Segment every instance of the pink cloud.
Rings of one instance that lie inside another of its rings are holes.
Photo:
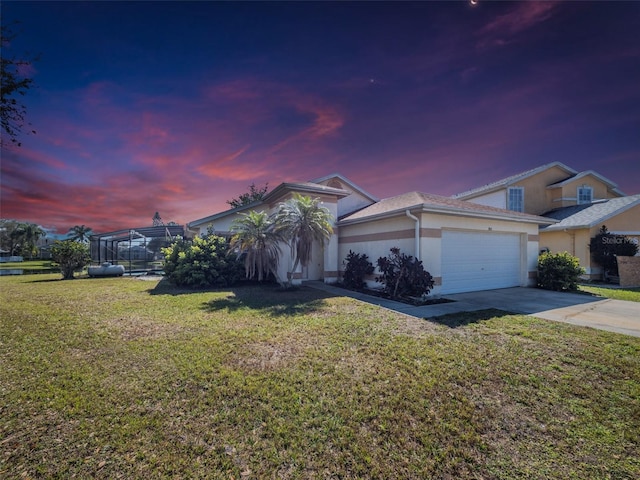
[[[494,46],[502,46],[512,42],[517,35],[551,18],[558,4],[556,1],[526,1],[520,3],[506,14],[500,15],[480,29],[478,33],[480,40],[478,44],[478,48],[484,48]]]

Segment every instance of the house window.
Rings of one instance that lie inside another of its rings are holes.
[[[578,188],[577,195],[577,202],[580,206],[580,204],[585,204],[592,203],[593,193],[593,188],[585,185]]]
[[[524,212],[524,187],[508,187],[508,209],[514,211],[520,212]]]

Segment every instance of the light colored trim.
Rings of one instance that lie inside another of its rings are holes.
[[[334,173],[326,176],[315,179],[310,181],[312,183],[320,183],[327,180],[334,178],[338,178],[344,183],[351,187],[354,191],[366,197],[374,202],[378,202],[380,199],[370,194],[360,187],[352,182],[348,179],[342,175],[338,173]]]
[[[474,218],[509,221],[513,221],[521,223],[530,223],[538,225],[546,225],[558,223],[557,220],[525,213],[506,210],[503,212],[487,212],[475,210],[462,210],[457,207],[436,206],[422,203],[408,207],[403,207],[380,213],[354,219],[347,218],[340,221],[340,225],[349,225],[362,223],[366,223],[377,220],[396,217],[400,215],[404,216],[405,209],[415,210],[421,208],[420,213],[427,214],[441,214]]]
[[[356,243],[376,241],[381,241],[406,239],[410,239],[414,238],[414,229],[407,229],[405,230],[401,230],[384,232],[340,237],[338,240],[340,244],[351,243]]]

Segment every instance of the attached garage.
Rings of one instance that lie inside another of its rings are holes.
[[[455,293],[479,290],[485,290],[518,286],[522,284],[524,264],[522,235],[517,233],[483,232],[442,230],[442,293]]]

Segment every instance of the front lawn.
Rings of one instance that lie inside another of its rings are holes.
[[[355,478],[450,479],[639,478],[640,470],[640,338],[492,311],[466,314],[463,320],[439,319],[439,323],[414,319],[368,304],[306,288],[285,293],[270,286],[194,292],[172,288],[163,281],[128,278],[58,280],[59,274],[0,278],[0,478]]]
[[[615,288],[603,287],[588,285],[579,285],[579,291],[591,294],[592,295],[621,300],[640,302],[640,288]]]

